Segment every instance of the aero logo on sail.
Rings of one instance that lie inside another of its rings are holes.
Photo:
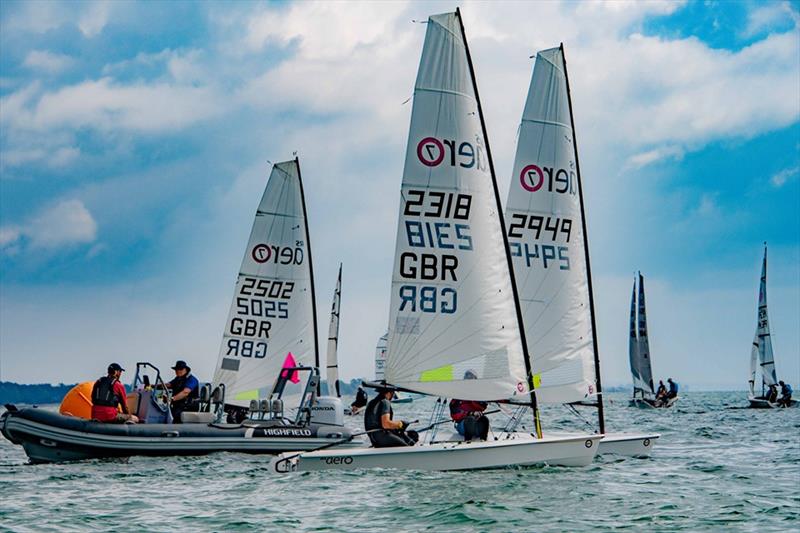
[[[519,177],[521,185],[527,192],[537,192],[546,184],[548,192],[565,193],[572,195],[577,195],[577,187],[576,176],[574,172],[563,169],[554,170],[553,168],[531,164],[524,167],[521,172]]]
[[[258,244],[253,247],[251,254],[254,261],[261,264],[271,262],[284,265],[293,264],[298,265],[302,264],[304,256],[302,247],[283,247],[272,245],[262,244]]]
[[[420,162],[427,167],[436,167],[443,163],[454,167],[457,165],[464,168],[475,168],[483,172],[488,171],[488,165],[483,150],[481,138],[476,138],[475,145],[465,141],[456,146],[457,141],[445,139],[441,140],[434,137],[427,137],[418,142],[416,153]]]

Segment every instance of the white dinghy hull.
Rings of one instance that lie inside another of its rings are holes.
[[[345,470],[380,468],[433,471],[448,471],[490,469],[529,466],[542,464],[579,467],[589,465],[596,455],[602,435],[586,435],[570,437],[546,437],[540,440],[527,435],[504,440],[480,442],[449,442],[407,447],[385,448],[366,448],[347,450],[334,449],[298,454],[281,454],[270,462],[270,468],[279,473],[298,471]]]
[[[597,455],[615,455],[641,458],[650,456],[656,440],[660,438],[660,434],[654,433],[641,434],[625,433],[612,433],[605,434],[599,444]],[[568,437],[577,437],[581,434],[573,433],[548,432],[549,436],[565,438]]]

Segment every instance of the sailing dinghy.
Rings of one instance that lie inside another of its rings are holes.
[[[669,408],[677,402],[678,397],[668,399],[656,397],[652,371],[646,313],[644,281],[643,276],[639,272],[638,277],[638,301],[637,303],[636,279],[634,282],[631,301],[629,337],[629,358],[633,384],[633,396],[630,402],[631,406],[647,409],[654,408]]]
[[[777,373],[774,360],[768,316],[766,284],[767,272],[767,246],[764,242],[764,254],[761,273],[759,291],[757,323],[756,331],[751,350],[749,389],[749,407],[754,408],[773,408],[780,407],[776,398],[770,398],[768,392],[770,387],[778,387]],[[761,372],[761,394],[756,396],[755,385],[759,368]],[[793,398],[786,407],[797,407],[799,401]]]
[[[498,191],[473,69],[459,11],[429,17],[416,85],[402,187],[385,364],[385,382],[398,389],[440,397],[532,404],[534,398],[528,359]],[[272,468],[279,472],[327,469],[390,468],[425,470],[462,470],[533,465],[543,463],[576,466],[587,465],[593,460],[602,434],[561,437],[508,433],[488,441],[422,442],[413,447],[337,449],[281,455],[272,460]]]
[[[328,395],[341,398],[338,369],[338,341],[340,316],[341,294],[342,264],[340,263],[335,291],[332,305],[327,350],[327,379]]]
[[[50,462],[137,455],[193,455],[221,451],[257,453],[279,453],[287,450],[314,449],[349,436],[339,398],[317,398],[319,381],[317,349],[311,257],[298,159],[274,165],[257,213],[239,274],[219,356],[213,392],[210,383],[200,388],[200,412],[184,412],[181,424],[173,423],[168,405],[170,393],[165,391],[159,370],[148,363],[139,363],[127,405],[144,422],[139,424],[109,424],[64,415],[34,407],[19,408],[10,404],[0,420],[1,433],[11,442],[22,445],[32,462]],[[240,417],[235,423],[225,423],[225,415]],[[308,377],[303,387],[300,377]]]
[[[521,121],[512,177],[507,200],[505,217],[516,285],[518,292],[538,404],[590,405],[597,408],[599,433],[605,434],[598,452],[640,456],[647,456],[659,434],[607,434],[605,428],[603,397],[600,378],[600,362],[596,332],[593,291],[583,192],[565,54],[562,46],[541,51],[537,55]]]

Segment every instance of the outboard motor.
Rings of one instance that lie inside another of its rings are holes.
[[[341,399],[334,397],[317,397],[316,402],[311,407],[311,418],[310,422],[315,425],[344,426],[344,411]]]

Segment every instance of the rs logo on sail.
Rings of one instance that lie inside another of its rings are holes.
[[[577,186],[576,175],[574,171],[549,167],[531,164],[524,167],[521,172],[519,178],[521,186],[528,192],[537,192],[545,186],[548,192],[565,193],[572,195],[577,195]]]
[[[304,256],[303,249],[298,246],[294,248],[263,244],[258,244],[253,247],[251,254],[254,261],[261,264],[271,262],[277,264],[286,265],[293,264],[298,265],[302,264]]]
[[[483,142],[477,135],[474,145],[468,141],[460,142],[457,146],[457,141],[445,139],[440,140],[434,137],[427,137],[418,142],[416,153],[420,162],[427,167],[436,167],[443,163],[454,167],[457,165],[464,168],[475,168],[483,172],[488,171],[488,162],[484,155]]]

